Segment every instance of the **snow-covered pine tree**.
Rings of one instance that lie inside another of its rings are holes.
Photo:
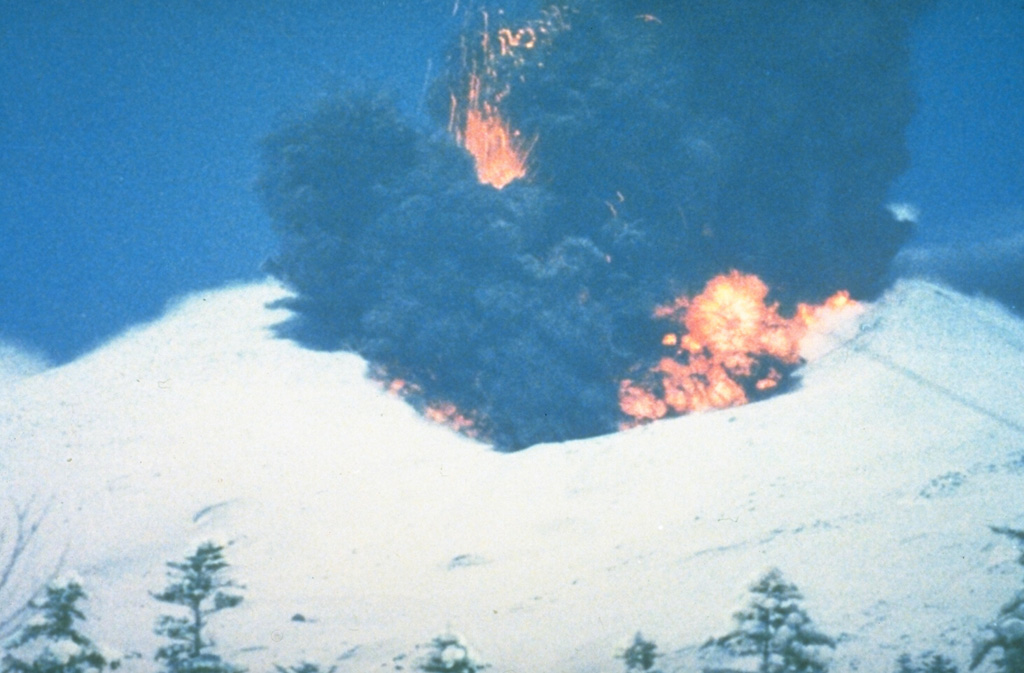
[[[926,652],[915,659],[908,654],[904,654],[899,657],[897,661],[897,673],[957,673],[958,669],[951,659],[943,655],[930,652]]]
[[[419,669],[427,673],[476,673],[490,666],[478,662],[468,646],[460,636],[453,634],[446,634],[434,638],[425,657],[419,664]]]
[[[824,648],[835,648],[834,640],[817,630],[801,605],[803,597],[795,585],[786,581],[778,569],[772,569],[749,588],[753,596],[748,606],[734,615],[737,626],[732,632],[708,642],[704,647],[715,646],[736,657],[759,657],[758,673],[824,673],[829,666]]]
[[[971,670],[977,668],[993,650],[1000,649],[1003,656],[993,661],[1002,673],[1024,673],[1024,588],[1017,591],[1013,598],[1001,607],[997,616],[987,627],[980,638],[975,644],[970,665]],[[1024,549],[1024,530],[993,527],[993,532],[1009,537],[1017,542]],[[1024,552],[1017,561],[1024,567]]]
[[[2,673],[101,673],[106,669],[117,669],[120,664],[120,655],[98,645],[78,630],[76,623],[86,618],[77,603],[88,598],[80,579],[73,574],[52,580],[45,588],[45,596],[30,603],[34,613],[24,624],[20,631],[5,645],[6,653],[0,665]]]
[[[275,669],[280,673],[336,673],[338,666],[333,666],[325,671],[322,670],[319,664],[303,660],[300,664],[287,667],[275,664]]]
[[[618,657],[624,660],[624,662],[628,673],[643,673],[652,669],[656,658],[661,656],[657,651],[657,647],[655,643],[644,638],[641,632],[637,632],[629,646],[624,649]]]
[[[1018,563],[1024,567],[1024,530],[1015,529],[1007,527],[1001,527],[991,526],[990,529],[996,533],[1008,537],[1016,542],[1019,546],[1021,550],[1021,555],[1018,559]]]
[[[158,649],[155,659],[164,662],[166,673],[242,673],[245,669],[226,661],[214,651],[214,643],[207,633],[208,618],[216,612],[237,606],[244,598],[233,590],[243,588],[224,575],[229,566],[223,555],[223,546],[213,542],[204,542],[183,562],[167,562],[170,583],[162,592],[151,594],[159,601],[187,608],[187,616],[160,616],[154,632],[170,639],[171,643]]]

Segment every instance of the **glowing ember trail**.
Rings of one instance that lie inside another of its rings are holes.
[[[518,29],[503,27],[495,33],[497,48],[493,45],[488,26],[489,15],[483,12],[483,29],[477,58],[468,58],[463,47],[463,66],[468,76],[464,102],[452,92],[449,119],[449,131],[460,145],[473,157],[478,179],[482,183],[501,189],[513,181],[526,177],[530,152],[537,138],[526,139],[504,119],[500,110],[500,102],[510,91],[512,72],[530,65],[542,67],[539,57],[527,58],[527,54],[549,43],[553,33],[567,27],[560,10],[553,7],[543,14],[543,18]]]
[[[673,323],[674,329],[663,337],[662,345],[672,351],[636,379],[626,379],[620,383],[619,404],[623,413],[630,418],[626,427],[668,416],[747,403],[752,395],[765,394],[778,386],[786,374],[801,363],[800,342],[825,311],[837,311],[856,304],[845,291],[838,293],[819,306],[800,304],[792,319],[778,315],[778,304],[765,304],[769,289],[758,277],[733,271],[710,280],[702,293],[691,299],[683,297],[655,309],[653,317]]]
[[[473,156],[478,179],[482,183],[501,189],[514,180],[525,177],[527,173],[527,160],[532,143],[524,144],[518,131],[513,131],[501,117],[495,105],[481,99],[481,83],[479,74],[473,72],[470,76],[468,99],[463,129],[454,125],[458,104],[457,99],[452,95],[452,124],[450,128],[458,143]]]

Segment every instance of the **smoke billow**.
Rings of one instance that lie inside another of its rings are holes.
[[[414,404],[454,404],[482,436],[505,450],[614,431],[620,420],[618,383],[631,369],[658,358],[661,334],[651,310],[680,293],[697,293],[712,276],[736,269],[761,277],[785,310],[799,301],[817,301],[843,288],[862,298],[880,291],[890,262],[910,231],[884,208],[887,187],[907,164],[903,132],[913,110],[905,33],[919,6],[909,3],[799,1],[758,4],[717,0],[684,2],[590,0],[517,12],[475,11],[452,45],[427,101],[436,125],[427,130],[402,117],[386,98],[365,92],[340,95],[277,130],[265,142],[261,193],[281,238],[280,252],[267,266],[297,293],[289,303],[295,316],[281,331],[311,347],[355,350],[370,360],[383,380],[401,380]],[[526,176],[499,189],[479,181],[473,157],[456,141],[477,95],[486,100],[485,114],[499,114],[526,158]]]

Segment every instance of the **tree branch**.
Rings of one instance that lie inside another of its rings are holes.
[[[49,512],[49,503],[41,508],[34,507],[34,498],[22,505],[11,499],[10,506],[13,517],[8,517],[8,523],[13,523],[13,527],[6,525],[0,530],[0,605],[15,605],[0,613],[0,640],[15,632],[29,609],[33,600],[44,586],[58,575],[67,552],[66,547],[52,571],[44,577],[35,579],[36,586],[29,595],[19,598],[15,593],[15,581],[21,573],[28,572],[32,565],[28,563],[29,553],[37,539],[39,528]]]

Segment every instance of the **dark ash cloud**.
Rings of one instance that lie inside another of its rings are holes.
[[[450,402],[475,418],[485,437],[504,450],[615,431],[618,423],[617,385],[630,368],[658,357],[660,333],[650,319],[652,308],[678,293],[696,293],[711,276],[734,269],[763,277],[783,305],[820,300],[842,288],[867,298],[882,289],[891,261],[910,231],[883,207],[887,187],[908,163],[902,134],[913,110],[906,43],[908,24],[920,7],[872,2],[780,2],[762,6],[736,1],[634,3],[594,0],[560,8],[567,23],[521,60],[499,62],[502,116],[526,138],[534,139],[527,177],[499,190],[478,183],[471,158],[447,133],[451,97],[464,101],[484,14],[473,12],[431,90],[432,129],[417,128],[385,100],[368,92],[343,94],[284,125],[266,140],[261,192],[280,237],[280,251],[267,267],[298,293],[289,304],[296,316],[281,332],[313,347],[359,351],[388,378],[402,378],[419,392],[413,403]],[[486,13],[490,30],[546,15],[541,5],[532,12]]]

